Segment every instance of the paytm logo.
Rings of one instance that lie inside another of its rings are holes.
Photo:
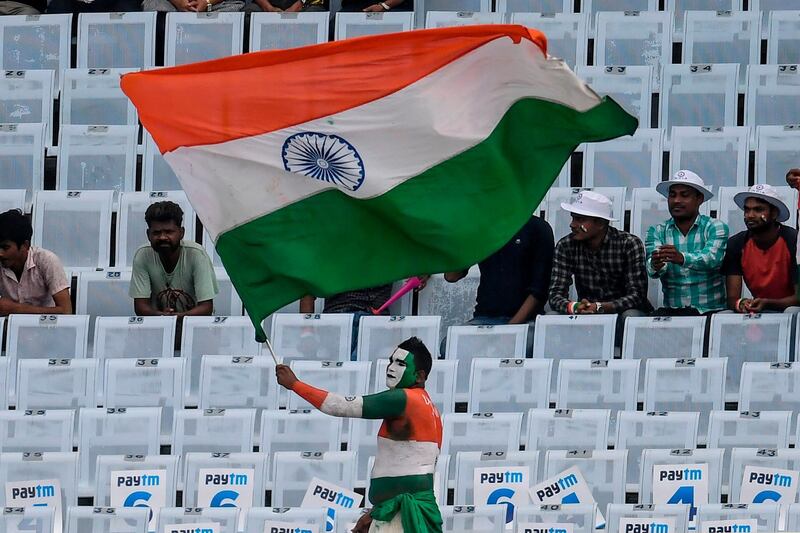
[[[117,487],[155,487],[160,485],[160,476],[156,475],[148,475],[122,475],[117,477],[116,483]]]
[[[749,478],[749,482],[764,485],[790,488],[792,485],[792,480],[791,476],[778,473],[767,473],[751,472]]]
[[[312,533],[311,530],[298,527],[270,527],[269,533]]]
[[[708,533],[752,533],[752,526],[745,524],[734,524],[736,523],[722,526],[712,526],[708,527]]]
[[[354,499],[336,491],[334,491],[316,484],[312,495],[318,496],[322,499],[344,508],[352,508],[354,504]]]
[[[543,488],[538,490],[536,494],[540,501],[558,494],[567,489],[577,484],[578,480],[576,474],[569,474],[569,475],[558,479],[557,481]],[[568,504],[573,502],[564,502]]]
[[[659,474],[659,481],[697,481],[702,479],[702,469],[682,468],[676,468],[678,469],[662,470]]]
[[[523,473],[518,471],[506,471],[504,472],[500,471],[498,472],[487,472],[481,473],[479,480],[481,484],[487,483],[491,484],[506,483],[523,483]]]
[[[625,531],[624,533],[669,533],[669,525],[667,524],[655,522],[649,523],[632,523],[626,524]]]
[[[243,486],[248,484],[248,478],[247,474],[239,473],[232,473],[228,474],[206,474],[204,481],[206,485]]]
[[[42,485],[33,485],[26,487],[17,487],[13,488],[11,493],[12,499],[17,499],[46,498],[55,496],[55,487],[52,485]]]
[[[550,527],[540,528],[533,528],[527,527],[522,530],[522,533],[567,533],[566,529]]]
[[[188,527],[172,528],[168,529],[167,533],[214,533],[212,528],[198,527],[186,526]]]

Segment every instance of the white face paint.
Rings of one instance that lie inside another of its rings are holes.
[[[390,389],[395,389],[403,376],[407,368],[406,359],[409,355],[411,353],[398,347],[389,358],[389,365],[386,372],[386,386]]]

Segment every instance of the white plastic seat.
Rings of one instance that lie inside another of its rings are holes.
[[[728,357],[726,388],[726,401],[736,401],[738,397],[742,363],[746,361],[757,362],[787,362],[789,357],[792,315],[784,314],[718,314],[711,317],[710,339],[708,357]]]
[[[658,448],[675,449],[679,448],[690,449],[696,449],[700,414],[696,412],[638,411],[628,411],[619,413],[617,424],[617,433],[615,443],[615,449],[628,449],[627,482],[637,488],[640,481],[641,455],[644,449],[653,449]]]
[[[177,469],[178,457],[173,455],[142,456],[138,455],[102,455],[97,458],[97,476],[93,502],[95,506],[145,507],[150,509],[150,524],[155,527],[156,521],[155,516],[161,507],[152,507],[147,503],[156,491],[163,491],[166,497],[164,507],[173,507],[175,503],[178,472]],[[133,492],[141,492],[132,502],[134,506],[127,503],[126,499],[119,501],[120,495],[114,494],[113,487],[130,487],[129,499]]]
[[[558,0],[499,0],[497,10],[501,13],[510,13],[510,23],[533,27],[538,29],[547,35],[547,47],[549,55],[563,59],[572,70],[587,63],[588,17],[581,13],[571,13],[572,9],[571,5],[563,11],[530,9],[535,3],[563,3]]]
[[[65,269],[74,271],[87,270],[109,266],[113,191],[37,191],[34,198],[33,221],[33,237],[32,244],[50,250],[60,258]]]
[[[272,342],[277,355],[285,361],[290,361],[296,359],[315,360],[350,361],[353,314],[316,314],[310,315],[277,313],[272,315],[272,324],[271,328]]]
[[[259,450],[264,453],[289,452],[333,452],[341,450],[342,434],[342,419],[326,415],[315,409],[302,409],[298,410],[266,410],[261,413],[261,433],[259,439]]]
[[[129,289],[132,272],[128,269],[102,269],[98,270],[78,272],[76,303],[76,313],[90,315],[90,330],[95,324],[96,318],[101,316],[108,317],[130,317],[134,316],[133,300],[129,296]]]
[[[794,11],[774,11],[769,14],[768,25],[769,29],[767,43],[767,64],[791,64],[800,63],[800,17],[800,5],[796,5]]]
[[[4,190],[24,190],[21,204],[8,207],[17,207],[26,212],[33,199],[33,192],[44,189],[44,165],[45,125],[41,123],[22,123],[20,124],[0,124],[0,188]],[[0,77],[0,95],[2,94],[4,82]],[[4,107],[1,95],[0,97],[0,111]]]
[[[747,70],[748,80],[746,92],[745,115],[745,125],[752,126],[796,124],[800,123],[800,108],[796,104],[797,100],[800,95],[800,68],[797,64],[783,65],[762,65],[752,64]]]
[[[533,358],[570,359],[611,359],[614,354],[614,340],[617,315],[540,315],[537,319],[534,333]]]
[[[144,215],[148,207],[155,202],[170,201],[179,205],[184,212],[183,223],[185,230],[185,241],[194,241],[196,215],[184,192],[180,191],[152,191],[150,192],[126,192],[120,195],[120,204],[117,225],[116,257],[115,264],[116,268],[132,266],[134,256],[139,247],[149,244],[146,234],[147,228]]]
[[[742,366],[740,388],[739,409],[750,411],[765,411],[777,407],[782,409],[800,412],[800,366],[793,363],[779,363],[753,362],[745,361]]]
[[[709,127],[736,126],[738,100],[739,72],[740,67],[735,64],[682,64],[680,65],[665,65],[660,96],[660,124],[668,134],[673,126],[704,126]]]
[[[675,357],[694,358],[702,357],[705,329],[706,317],[629,317],[625,324],[622,352],[623,359],[634,359],[671,358]]]
[[[654,466],[659,465],[708,464],[708,503],[719,503],[722,484],[722,468],[724,449],[677,449],[673,450],[663,449],[645,449],[642,454],[642,468],[641,472],[640,501],[648,503],[653,501],[653,476]]]
[[[199,389],[200,369],[202,355],[208,354],[219,355],[260,355],[260,345],[255,340],[255,333],[252,323],[248,317],[234,316],[194,316],[184,318],[181,345],[181,356],[187,360],[187,376],[185,382],[189,405],[196,404]]]
[[[105,380],[103,405],[110,408],[133,407],[161,407],[161,429],[162,443],[169,444],[175,411],[184,407],[183,382],[185,361],[180,358],[167,358],[137,359],[105,359]]]
[[[337,12],[335,18],[335,40],[371,35],[408,31],[414,28],[414,12],[397,12],[387,13],[373,12],[351,13]],[[327,28],[327,16],[323,22]]]
[[[779,521],[780,507],[777,503],[767,502],[769,503],[749,504],[711,504],[701,505],[698,507],[697,524],[698,530],[702,530],[704,523],[709,521],[714,522],[721,520],[740,520],[755,519],[757,522],[757,529],[763,531],[778,531]]]
[[[227,272],[224,268],[216,267],[214,269],[219,291],[213,302],[215,316],[243,316],[243,306],[241,298],[233,285]]]
[[[708,442],[710,448],[752,447],[759,448],[788,448],[792,411],[713,411],[710,416]]]
[[[82,13],[78,14],[77,63],[78,68],[132,68],[141,69],[155,66],[155,36],[156,16],[155,12],[127,13]]]
[[[305,12],[301,11],[296,13],[284,12],[260,12],[252,14],[249,41],[249,48],[250,52],[265,50],[285,49],[322,43],[327,41],[329,12]]]
[[[35,409],[67,409],[92,408],[96,406],[95,387],[97,376],[97,360],[93,359],[23,359],[18,362],[18,379],[16,401],[16,406],[18,410]]]
[[[443,428],[443,440],[441,450],[441,454],[453,456],[460,452],[474,451],[481,452],[487,451],[506,452],[518,451],[519,447],[522,417],[522,413],[448,413],[442,416]]]
[[[344,488],[352,490],[354,488],[356,459],[355,452],[278,452],[274,454],[272,479],[281,480],[273,489],[272,498],[272,505],[280,507],[295,507],[300,505],[311,480],[315,477]]]
[[[589,143],[584,145],[584,185],[588,187],[626,186],[628,197],[634,192],[631,187],[655,187],[661,178],[662,168],[662,130],[641,127],[633,135],[599,143]]]
[[[471,25],[482,24],[502,24],[504,21],[504,14],[494,12],[452,11],[437,11],[429,10],[426,14],[425,28],[436,28]]]
[[[136,149],[138,125],[62,125],[59,131],[59,152],[56,181],[58,189],[62,191],[112,190],[116,193],[135,190]],[[108,266],[106,261],[99,266]]]
[[[609,503],[625,503],[625,490],[627,450],[551,450],[546,452],[545,461],[545,472],[542,479],[548,479],[573,466],[578,467],[592,492],[593,497],[597,503],[598,509],[606,509]]]
[[[560,207],[560,203],[569,203],[571,197],[585,190],[592,190],[608,197],[612,202],[612,215],[620,221],[625,208],[626,187],[564,188],[549,188],[545,202],[546,206],[545,219],[551,226],[556,241],[570,233],[569,225],[571,221],[571,214]],[[618,229],[623,229],[621,222],[617,221],[610,224]]]
[[[182,456],[190,452],[229,453],[246,453],[252,451],[255,422],[255,409],[185,409],[175,412],[174,441],[171,453]]]
[[[27,211],[26,201],[27,189],[0,189],[0,212],[4,212],[13,209],[18,209],[23,212]]]
[[[55,86],[54,71],[48,70],[37,70],[19,71],[11,70],[3,72],[0,78],[0,123],[7,124],[30,124],[30,128],[44,126],[43,141],[43,146],[51,146],[53,142],[53,102]],[[32,179],[31,183],[43,188],[42,183]],[[35,178],[32,172],[30,175],[22,174],[27,178]],[[40,157],[44,157],[43,147]]]
[[[765,183],[777,186],[785,186],[785,172],[794,166],[800,157],[800,128],[796,125],[787,125],[783,126],[756,126],[756,150],[755,183]]]
[[[419,292],[418,299],[417,314],[425,316],[441,316],[440,334],[443,338],[449,326],[462,324],[472,319],[480,277],[479,267],[475,265],[468,270],[467,276],[456,283],[450,283],[445,280],[443,274],[432,275],[428,281],[425,289]],[[431,350],[431,354],[436,354],[435,350]]]
[[[136,108],[120,88],[120,79],[123,74],[137,71],[136,69],[80,68],[78,69],[66,69],[61,93],[59,113],[61,126],[68,125],[121,125],[136,126],[138,121]]]
[[[433,403],[442,414],[454,411],[456,394],[456,381],[460,364],[458,360],[438,360],[434,359],[431,371],[426,382],[425,387]],[[375,362],[375,374],[371,390],[375,393],[383,391],[387,389],[385,382],[386,372],[388,365],[388,358]]]
[[[525,13],[548,14],[571,14],[574,5],[568,0],[498,0],[496,11],[502,13]],[[532,26],[538,28],[543,31],[545,31],[537,26]],[[549,37],[549,33],[545,32]],[[513,20],[512,23],[517,23]]]
[[[410,337],[415,336],[422,340],[435,359],[440,336],[439,332],[441,320],[440,316],[362,316],[359,321],[358,336],[357,359],[361,361],[374,361],[388,358],[399,344]]]
[[[59,481],[61,506],[62,514],[60,518],[62,523],[68,506],[77,505],[78,501],[77,489],[78,469],[78,452],[26,452],[22,453],[0,453],[0,477],[5,483],[20,482],[35,480],[55,480]],[[10,505],[6,498],[6,491],[2,490],[0,494],[0,501],[5,508]],[[32,507],[29,509],[39,509],[39,507]],[[17,530],[12,530],[6,533],[11,533]]]
[[[718,192],[719,202],[719,206],[717,218],[727,224],[729,228],[729,235],[733,236],[737,233],[747,229],[744,223],[743,214],[743,210],[734,202],[734,196],[740,192],[746,192],[748,188],[742,187],[721,187]],[[798,203],[798,194],[797,190],[784,185],[775,187],[777,193],[787,206],[796,206]],[[789,208],[790,217],[784,224],[790,227],[795,227],[797,219],[797,210]]]
[[[7,533],[12,533],[26,531],[35,531],[45,533],[51,533],[56,524],[55,512],[53,508],[47,507],[14,507],[5,509],[0,514],[0,532]]]
[[[326,524],[333,525],[328,519],[328,510],[323,508],[278,507],[271,508],[258,508],[248,509],[246,513],[244,533],[260,533],[274,530],[279,531],[279,527],[269,527],[268,523],[275,523],[301,525],[290,530],[299,532],[308,531],[326,531]],[[303,527],[308,529],[301,529]]]
[[[72,14],[48,14],[31,17],[23,15],[5,16],[0,19],[0,55],[2,59],[2,69],[6,71],[37,70],[53,70],[58,84],[60,73],[70,67]]]
[[[659,12],[654,9],[648,12],[631,10],[620,12],[601,12],[597,14],[596,22],[595,59],[594,64],[602,66],[630,65],[652,65],[655,86],[659,86],[661,66],[670,64],[671,52],[672,21],[669,13]],[[644,0],[650,3],[654,0]]]
[[[182,525],[189,526],[202,523],[214,523],[219,530],[219,533],[237,533],[237,524],[240,512],[238,508],[207,507],[203,508],[177,507],[163,507],[159,510],[158,517],[158,525],[156,530],[159,532],[171,533],[171,529],[165,529],[169,526]]]
[[[611,533],[624,533],[620,527],[620,519],[625,518],[640,521],[653,520],[646,525],[652,531],[658,530],[659,526],[668,527],[665,520],[671,520],[674,524],[675,531],[685,533],[687,529],[687,521],[689,514],[689,506],[682,504],[661,504],[657,505],[649,504],[609,504],[607,512],[606,532]]]
[[[517,533],[525,533],[527,527],[536,528],[540,524],[570,524],[573,528],[573,533],[592,533],[595,529],[595,518],[597,510],[597,504],[570,504],[566,505],[550,504],[536,505],[521,506],[515,508]]]
[[[424,28],[426,21],[426,14],[430,11],[474,12],[491,12],[491,2],[487,0],[419,0],[414,4],[415,20],[415,24],[417,28]]]
[[[81,496],[87,496],[93,493],[96,481],[96,469],[97,457],[103,455],[158,455],[160,451],[159,444],[161,409],[157,407],[133,407],[116,409],[108,408],[81,409],[79,415],[79,445],[80,455],[79,470],[80,480],[78,487]]]
[[[723,12],[705,11],[688,11],[685,16],[683,46],[683,63],[698,64],[739,64],[739,87],[743,89],[746,81],[746,70],[748,65],[758,65],[760,58],[760,13],[751,11]]]
[[[244,13],[226,12],[200,12],[196,13],[180,12],[167,13],[166,25],[164,66],[172,66],[214,59],[236,55],[242,52]]]
[[[538,480],[538,474],[539,451],[529,450],[530,451],[496,452],[459,452],[455,459],[455,485],[454,504],[459,505],[486,505],[490,502],[476,502],[474,496],[474,469],[493,467],[501,471],[512,470],[516,467],[522,467],[527,469],[528,480],[531,485]],[[508,495],[509,499],[514,496]]]
[[[275,365],[270,356],[254,356],[202,355],[199,394],[199,407],[203,409],[216,408],[237,408],[278,409],[278,387],[275,378]]]
[[[291,362],[290,366],[298,376],[302,376],[303,382],[320,389],[333,392],[347,397],[354,396],[362,396],[367,394],[372,365],[369,361],[350,362],[332,361],[303,361],[297,360]],[[289,394],[288,403],[288,409],[315,409],[312,405],[296,394]]]
[[[148,533],[149,509],[141,507],[70,507],[67,511],[67,518],[65,526],[65,533],[124,533]]]
[[[485,506],[444,506],[440,508],[443,521],[442,529],[443,533],[461,533],[467,531],[474,533],[502,533],[506,530],[505,523],[506,513],[505,506],[497,505],[487,505]]]
[[[682,41],[686,11],[740,11],[743,9],[742,0],[666,0],[666,11],[673,14],[674,20],[674,30],[673,39],[677,42]]]
[[[445,351],[445,359],[458,360],[459,364],[456,380],[456,401],[467,401],[469,393],[471,362],[476,358],[526,357],[527,336],[529,328],[527,324],[517,324],[519,325],[449,326]]]
[[[74,411],[68,410],[28,410],[0,411],[0,453],[37,451],[46,452],[68,452],[72,450],[72,445],[74,421]]]
[[[145,129],[144,134],[144,148],[142,164],[142,190],[146,192],[155,191],[177,191],[183,189],[175,173],[163,157],[150,134]]]
[[[241,453],[199,453],[189,452],[184,457],[186,479],[183,492],[183,506],[209,509],[214,508],[246,509],[263,506],[269,460],[268,454],[251,452]],[[218,473],[234,474],[220,480],[215,478]],[[219,493],[233,489],[237,495]],[[243,518],[240,514],[239,519],[240,524]]]
[[[748,144],[749,127],[673,127],[672,132],[672,147],[670,155],[670,176],[681,169],[691,169],[703,178],[704,182],[714,191],[721,186],[732,186],[743,187],[747,186]],[[712,201],[712,209],[718,204]]]
[[[528,433],[525,449],[534,450],[572,450],[576,449],[597,450],[603,450],[607,448],[609,433],[610,409],[531,409],[528,413]]]
[[[549,392],[551,388],[552,361],[547,359],[500,359],[474,358],[472,364],[468,403],[468,410],[474,412],[526,412],[533,407],[546,409],[549,405]],[[523,425],[523,434],[527,426]]]
[[[101,316],[96,319],[94,346],[94,357],[101,361],[112,358],[168,358],[173,356],[175,334],[176,328],[176,317],[172,316],[120,317],[113,317]]]
[[[800,449],[786,449],[733,448],[730,453],[731,461],[730,487],[728,501],[736,503],[754,503],[750,501],[743,501],[741,494],[744,473],[746,466],[791,470],[795,471],[800,469]],[[776,492],[766,497],[764,501],[774,501],[785,506],[795,502],[798,497],[791,501],[784,499]]]
[[[580,78],[586,81],[597,94],[610,96],[627,111],[637,117],[641,128],[648,128],[651,124],[651,93],[658,88],[653,85],[654,75],[654,67],[649,65],[579,66],[576,72]],[[637,186],[631,183],[631,187]]]

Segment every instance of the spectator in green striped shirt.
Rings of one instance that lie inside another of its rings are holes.
[[[664,298],[664,307],[657,310],[655,315],[697,315],[715,312],[726,308],[725,277],[719,272],[725,253],[729,230],[725,223],[700,214],[699,210],[702,203],[714,196],[698,175],[688,170],[680,170],[670,180],[659,183],[656,190],[667,198],[671,218],[665,222],[649,228],[645,243],[647,258],[646,266],[649,277],[660,279]]]

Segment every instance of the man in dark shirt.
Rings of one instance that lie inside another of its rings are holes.
[[[790,217],[789,209],[772,186],[765,184],[756,184],[747,191],[734,195],[734,202],[744,211],[744,219],[747,230],[730,237],[721,269],[722,274],[726,276],[727,303],[729,308],[737,313],[790,312],[800,311],[797,295],[797,263],[796,258],[797,230],[781,224]],[[742,283],[743,279],[754,298],[742,298]]]

